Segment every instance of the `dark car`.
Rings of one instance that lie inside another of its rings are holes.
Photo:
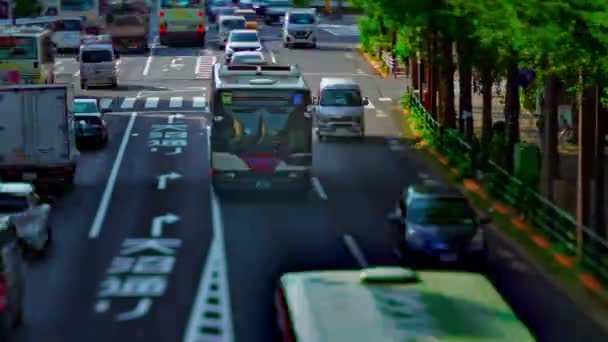
[[[108,131],[106,122],[103,114],[107,111],[99,109],[96,99],[76,99],[74,102],[74,123],[76,142],[78,146],[82,146],[90,144],[94,144],[98,147],[104,147],[108,142]]]
[[[264,6],[263,13],[264,21],[267,25],[271,25],[277,23],[283,24],[286,12],[293,8],[292,2],[288,0],[267,0]]]
[[[426,262],[470,267],[481,270],[485,268],[487,260],[487,243],[484,233],[483,225],[489,223],[489,219],[479,219],[464,195],[455,187],[434,182],[426,182],[422,184],[411,185],[402,193],[395,209],[388,215],[388,219],[397,225],[399,236],[399,248],[406,263],[416,265]]]

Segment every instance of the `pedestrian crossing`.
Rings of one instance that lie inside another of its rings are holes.
[[[100,109],[112,111],[135,111],[144,110],[153,111],[174,110],[178,109],[185,110],[208,111],[208,102],[206,96],[196,96],[190,97],[174,96],[166,98],[152,97],[127,97],[101,98],[99,101]]]
[[[202,55],[197,58],[195,71],[197,79],[211,79],[212,68],[214,63],[216,63],[217,57],[209,55]]]

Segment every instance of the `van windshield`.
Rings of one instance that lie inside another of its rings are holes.
[[[241,29],[245,29],[245,20],[237,19],[230,19],[222,21],[222,24],[221,24],[224,29],[230,30]]]
[[[359,91],[354,89],[329,89],[323,91],[321,98],[320,105],[323,106],[362,106],[362,100]]]
[[[91,50],[87,51],[83,51],[82,54],[82,62],[85,63],[92,63],[111,62],[113,57],[111,51],[105,50]]]
[[[289,19],[289,23],[301,25],[310,25],[315,23],[315,16],[311,14],[292,14]]]

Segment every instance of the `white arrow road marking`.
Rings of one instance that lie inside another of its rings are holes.
[[[173,115],[169,115],[168,120],[168,124],[173,124],[175,120],[175,119],[179,119],[184,117],[184,115],[180,114],[171,114]],[[181,98],[180,99],[181,101]]]
[[[105,299],[103,299],[97,301],[94,307],[95,312],[99,313],[103,313],[108,311],[110,307],[110,301]]]
[[[370,109],[375,109],[375,107],[373,103],[372,104],[371,99],[368,104],[368,105],[365,106],[365,108]]]
[[[153,220],[152,229],[152,236],[155,237],[159,237],[162,235],[163,227],[166,224],[172,224],[177,223],[180,219],[181,218],[171,213],[169,213],[162,216],[155,217]]]
[[[175,155],[180,154],[182,153],[182,149],[181,147],[177,147],[173,152],[166,153],[166,155]]]
[[[157,187],[158,190],[162,190],[166,189],[168,180],[176,180],[182,177],[182,175],[178,173],[174,172],[172,172],[168,174],[163,174],[157,177],[158,180]]]
[[[134,310],[116,315],[116,320],[121,321],[131,320],[142,317],[147,314],[153,304],[153,300],[150,298],[141,298],[138,303]]]
[[[183,97],[172,97],[170,98],[169,107],[172,108],[177,108],[182,106],[183,101]]]

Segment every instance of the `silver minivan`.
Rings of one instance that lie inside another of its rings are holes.
[[[246,19],[242,16],[233,16],[220,16],[218,20],[218,33],[219,37],[218,46],[219,49],[224,49],[229,35],[232,30],[239,30],[246,29]]]
[[[120,57],[118,53],[113,49],[112,43],[100,42],[101,43],[85,44],[81,45],[79,52],[76,58],[79,63],[80,69],[80,81],[81,89],[86,89],[90,86],[110,86],[115,89],[118,84],[117,62]]]
[[[360,86],[353,79],[341,78],[323,78],[321,81],[318,96],[314,98],[315,129],[317,137],[321,139],[326,136],[364,137],[365,133],[365,107],[369,102],[368,98],[362,97]]]

